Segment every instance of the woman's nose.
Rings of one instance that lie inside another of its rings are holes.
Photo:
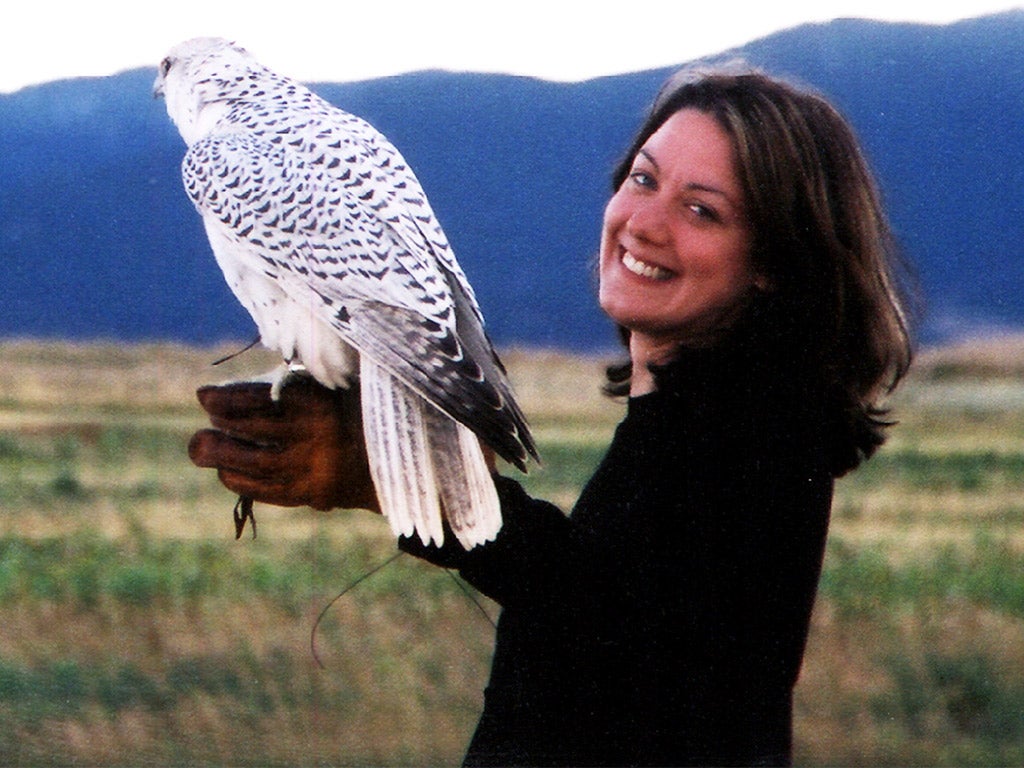
[[[627,230],[630,234],[638,239],[655,244],[663,244],[667,238],[665,212],[657,199],[649,198],[637,201],[627,221]]]

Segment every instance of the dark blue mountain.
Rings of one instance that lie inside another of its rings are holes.
[[[179,166],[184,147],[160,103],[149,96],[154,72],[140,70],[106,78],[60,81],[0,96],[0,255],[4,266],[0,335],[92,339],[169,339],[202,343],[253,336],[254,326],[223,284],[197,217],[180,187]],[[920,280],[927,306],[922,336],[931,342],[993,329],[1024,327],[1024,11],[943,26],[897,25],[853,20],[799,27],[724,53],[808,83],[833,99],[853,122],[878,173],[895,228]],[[313,85],[328,100],[371,121],[399,146],[418,173],[477,292],[497,343],[588,350],[614,345],[613,333],[595,305],[591,268],[610,171],[669,69],[564,84],[519,77],[426,72],[358,83]]]

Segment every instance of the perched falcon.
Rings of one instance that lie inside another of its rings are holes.
[[[179,44],[162,60],[153,92],[165,97],[168,113],[188,146],[182,165],[184,186],[202,217],[214,255],[236,297],[254,318],[263,345],[280,352],[289,370],[303,369],[326,387],[345,387],[359,379],[366,446],[372,475],[383,510],[397,535],[418,535],[426,543],[443,543],[442,515],[466,550],[496,537],[502,515],[479,441],[522,470],[537,450],[503,368],[488,339],[476,300],[418,181],[396,148],[367,122],[330,105],[302,85],[261,66],[245,49],[223,39],[199,38]]]

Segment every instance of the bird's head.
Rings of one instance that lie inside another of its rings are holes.
[[[153,89],[154,97],[164,97],[168,113],[187,144],[191,144],[208,133],[218,118],[226,111],[233,87],[239,77],[260,67],[246,50],[231,42],[220,38],[203,37],[189,40],[174,46],[160,63]]]

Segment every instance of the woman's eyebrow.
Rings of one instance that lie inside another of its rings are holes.
[[[685,185],[685,189],[692,191],[699,191],[704,192],[725,198],[727,201],[732,202],[731,196],[725,191],[721,189],[701,183],[692,182]]]
[[[645,149],[641,148],[636,154],[641,155],[649,162],[654,166],[656,170],[661,169],[658,163],[652,155]]]

